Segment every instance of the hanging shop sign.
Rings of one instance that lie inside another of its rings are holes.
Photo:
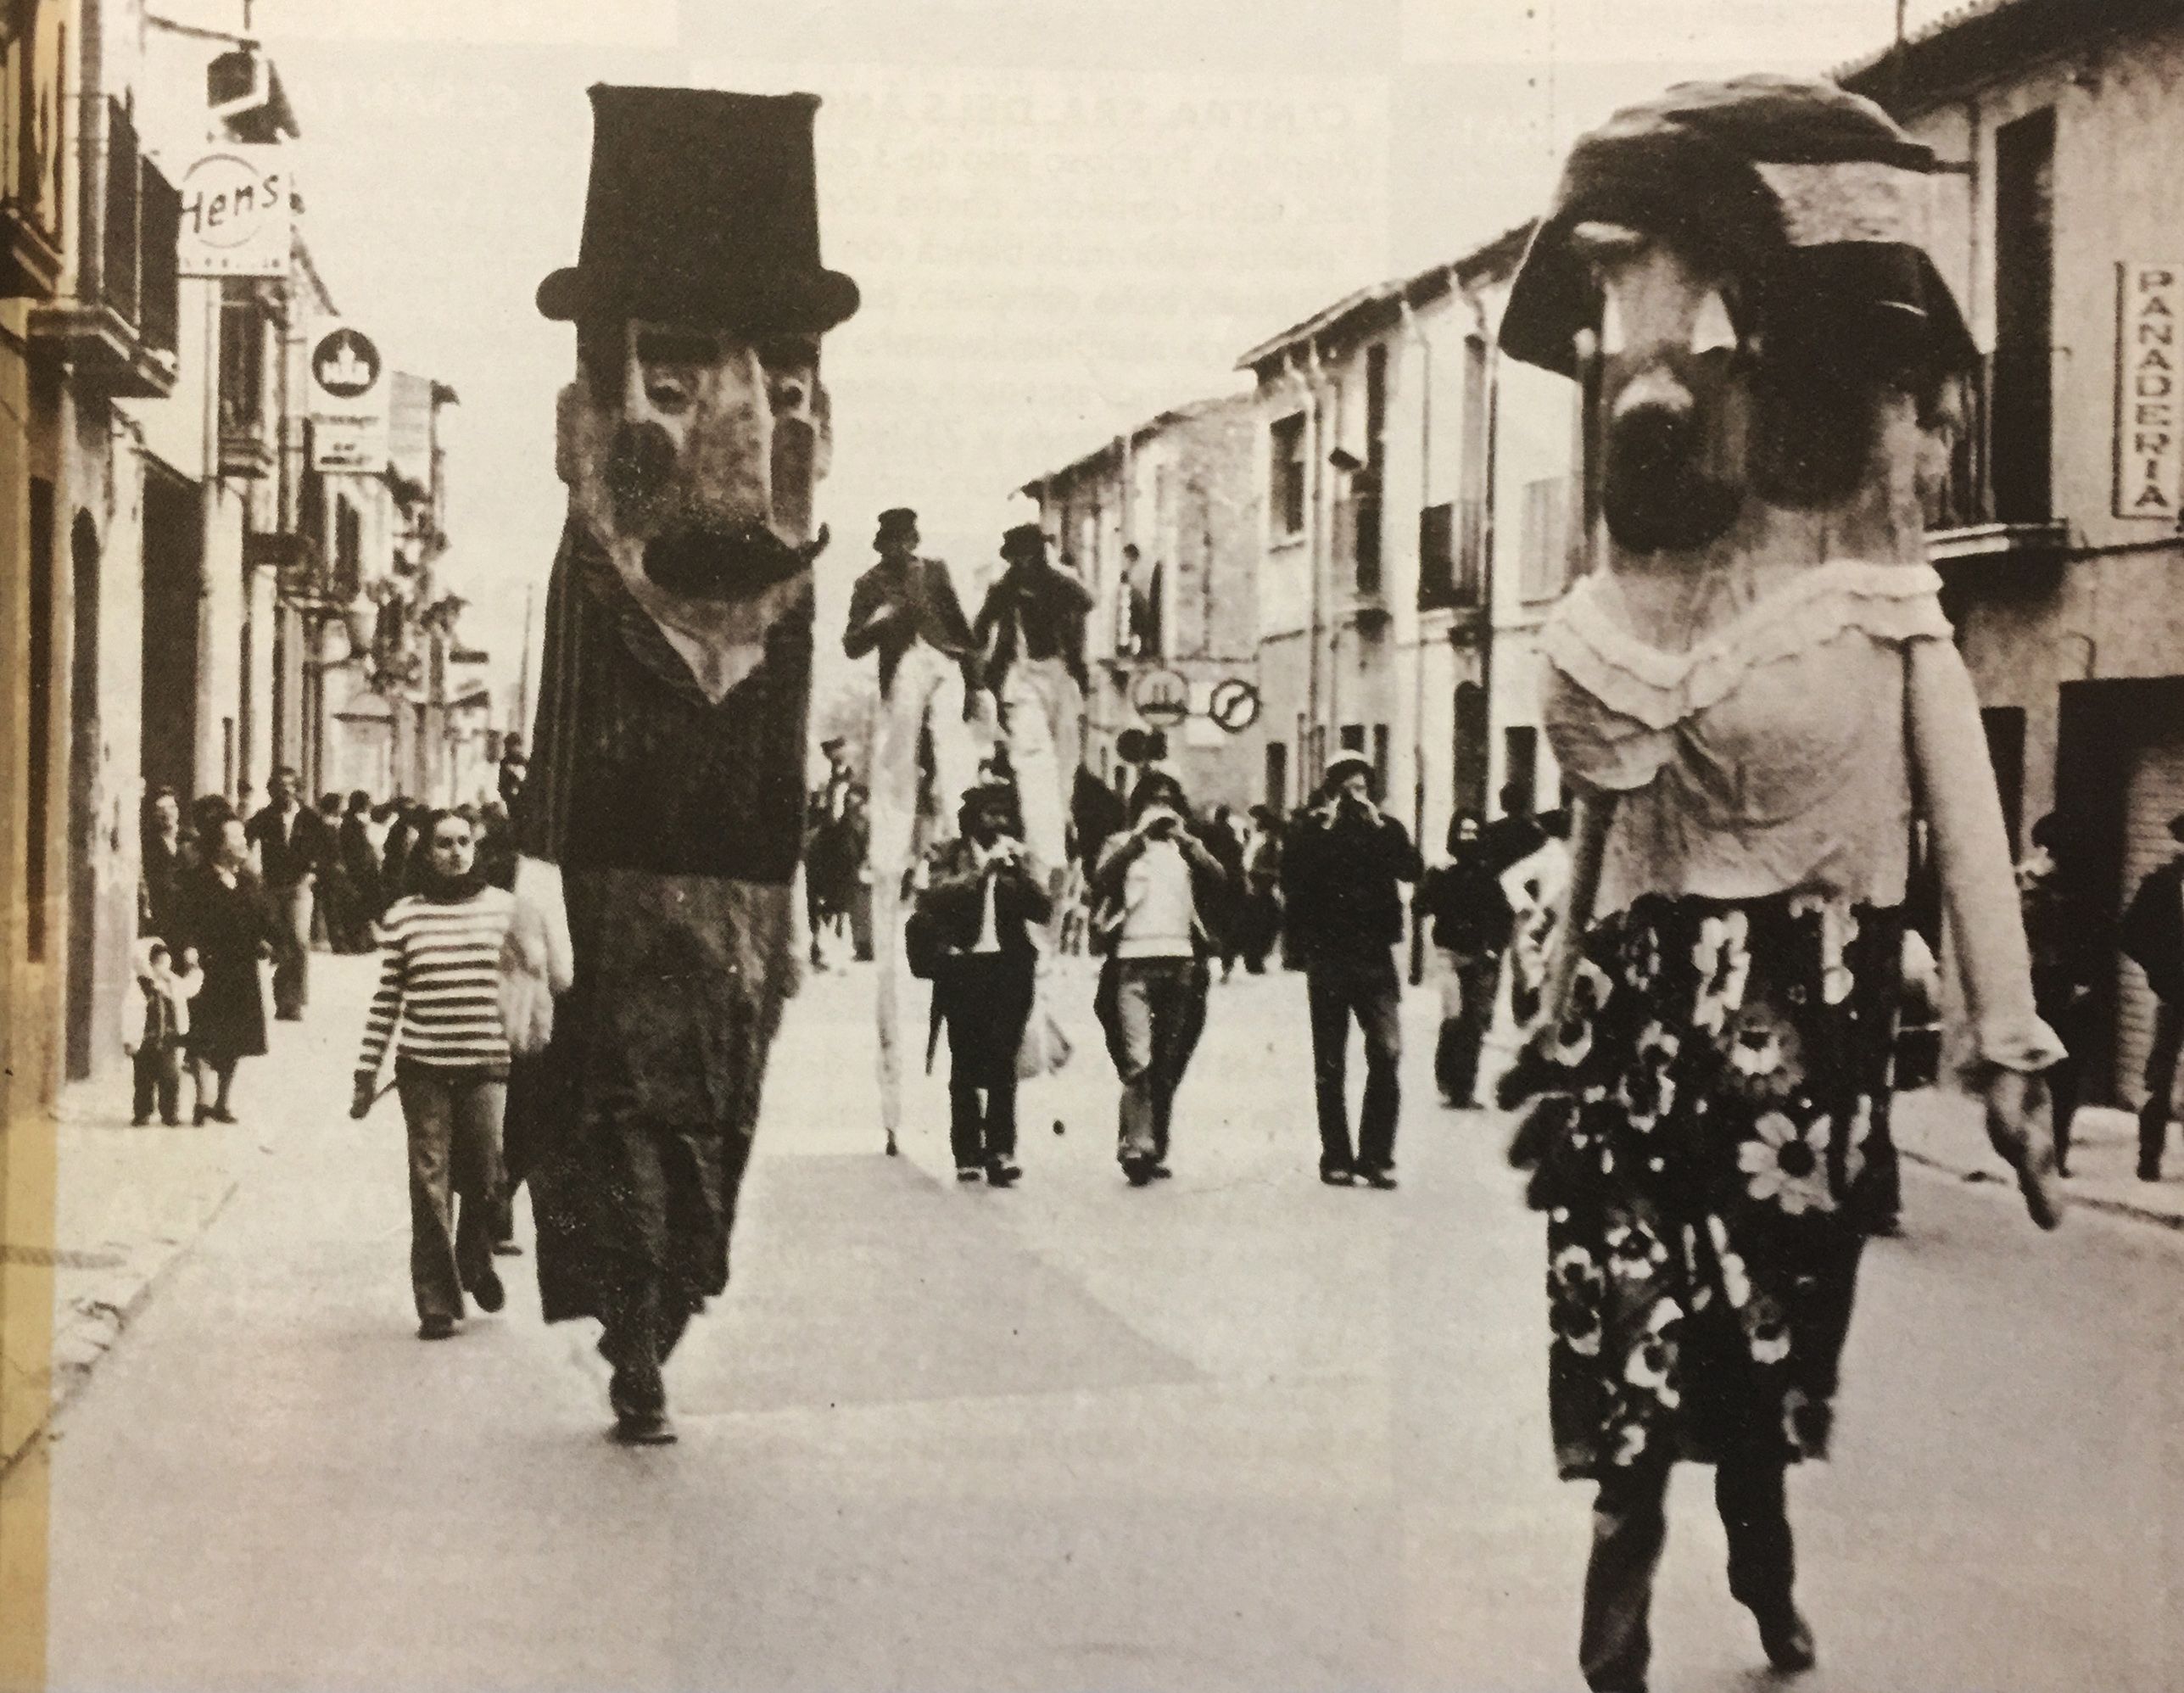
[[[385,471],[389,457],[388,392],[391,383],[380,349],[368,336],[346,323],[321,322],[315,327],[308,359],[308,386],[314,468],[376,473]]]
[[[2184,365],[2184,265],[2129,260],[2119,265],[2118,337],[2114,422],[2114,516],[2176,521],[2184,498],[2184,391],[2178,387]]]
[[[293,242],[293,194],[284,147],[275,144],[221,144],[206,152],[188,166],[179,182],[180,215],[177,256],[179,275],[194,277],[279,277],[288,272]]]

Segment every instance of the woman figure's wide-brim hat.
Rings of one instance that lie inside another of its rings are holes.
[[[1500,331],[1500,348],[1514,359],[1572,375],[1575,332],[1600,324],[1600,301],[1588,265],[1571,237],[1578,224],[1594,221],[1632,226],[1735,267],[1755,284],[1757,315],[1769,331],[1829,338],[1849,353],[1963,371],[1979,357],[1958,305],[1928,255],[1928,197],[1941,166],[1931,149],[1907,134],[1879,105],[1828,81],[1753,74],[1718,82],[1685,83],[1620,112],[1574,144],[1555,195],[1514,280]]]
[[[823,332],[850,317],[860,302],[856,282],[820,261],[813,138],[817,95],[762,96],[707,90],[595,85],[589,92],[594,111],[594,146],[578,263],[550,273],[537,289],[538,309],[554,321],[644,318],[761,335]]]

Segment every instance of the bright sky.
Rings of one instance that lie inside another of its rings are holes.
[[[394,364],[453,385],[450,584],[472,601],[464,633],[514,668],[527,586],[544,584],[564,504],[552,471],[553,395],[571,372],[573,337],[535,314],[536,282],[576,254],[590,140],[586,85],[605,80],[819,92],[818,166],[825,260],[859,280],[866,304],[824,352],[837,420],[834,473],[821,498],[835,542],[822,567],[822,619],[836,623],[880,507],[908,503],[924,513],[927,543],[969,578],[986,570],[1014,488],[1166,406],[1233,388],[1238,352],[1353,288],[1457,254],[1534,211],[1570,139],[1618,105],[1684,76],[1754,69],[1819,70],[1886,44],[1896,0],[253,0],[253,25],[277,64],[304,131],[296,162],[313,253],[343,311],[379,338]],[[149,0],[155,13],[237,29],[244,0]],[[1913,29],[1943,10],[1937,0],[1912,0]]]

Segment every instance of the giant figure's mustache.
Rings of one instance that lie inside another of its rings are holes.
[[[642,560],[645,574],[659,587],[688,600],[731,601],[751,597],[807,569],[829,544],[829,535],[824,525],[812,541],[796,546],[783,540],[762,523],[751,521],[732,524],[701,522],[679,524],[646,542]]]

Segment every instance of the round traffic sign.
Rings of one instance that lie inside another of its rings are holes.
[[[1208,715],[1220,727],[1231,734],[1240,733],[1257,721],[1261,707],[1260,696],[1254,684],[1239,678],[1230,678],[1217,683],[1212,690],[1208,701]]]
[[[1156,728],[1170,728],[1183,722],[1190,714],[1188,684],[1181,673],[1161,667],[1141,672],[1131,683],[1130,701],[1140,717]]]
[[[383,364],[378,350],[369,338],[354,328],[344,327],[326,334],[316,344],[310,357],[313,378],[323,391],[338,400],[354,400],[369,392],[379,378]]]

